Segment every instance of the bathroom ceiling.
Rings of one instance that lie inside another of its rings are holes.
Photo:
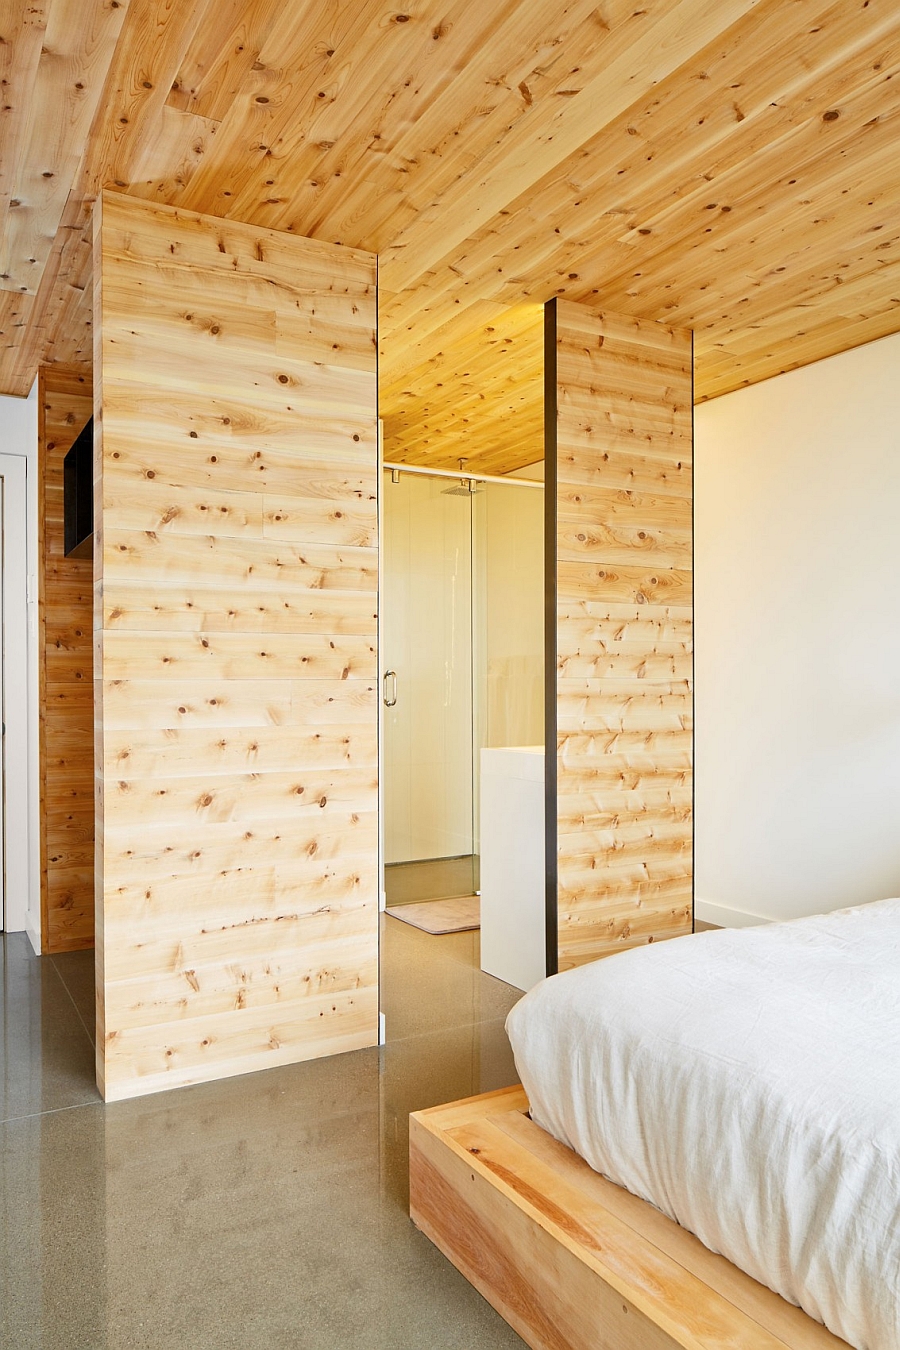
[[[0,128],[0,392],[26,394],[40,360],[90,360],[91,204],[103,186],[148,199],[379,252],[382,406],[393,455],[456,464],[459,414],[495,417],[491,443],[474,454],[511,469],[532,443],[538,395],[514,386],[533,381],[535,348],[523,316],[554,294],[695,329],[696,397],[705,399],[900,329],[900,0],[570,0],[394,0],[0,0],[0,71],[5,99]],[[480,373],[503,395],[490,414],[476,386]]]
[[[544,349],[543,305],[531,304],[500,310],[491,321],[429,359],[409,377],[401,377],[392,384],[381,382],[380,401],[384,425],[385,459],[454,469],[462,458],[467,468],[497,475],[544,459],[543,395]]]

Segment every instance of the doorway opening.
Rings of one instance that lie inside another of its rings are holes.
[[[382,469],[381,596],[383,900],[393,952],[382,951],[383,1004],[389,1015],[405,973],[398,951],[408,949],[408,960],[429,967],[431,993],[421,996],[461,1000],[491,994],[479,984],[483,973],[509,984],[509,975],[482,959],[482,850],[502,845],[482,786],[490,777],[495,753],[531,751],[543,766],[544,708],[543,464],[532,464],[507,475],[476,474],[463,462],[457,472],[386,462]],[[542,888],[543,870],[537,870],[534,883]],[[418,930],[401,932],[397,924]]]
[[[26,575],[26,465],[24,457],[0,453],[0,714],[2,718],[2,738],[0,742],[0,769],[3,773],[0,794],[0,932],[19,932],[26,928],[29,901],[28,654]]]

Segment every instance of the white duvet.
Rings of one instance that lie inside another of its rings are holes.
[[[654,1205],[746,1272],[803,1309],[859,1350],[900,1350],[900,898],[792,922],[706,933],[632,950],[543,981],[514,1007],[506,1024],[534,1120],[585,1158],[596,1170]]]

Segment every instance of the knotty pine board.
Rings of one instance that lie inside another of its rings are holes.
[[[26,395],[39,362],[84,360],[91,323],[88,238],[92,203],[102,188],[381,254],[382,409],[388,434],[405,460],[502,472],[526,463],[541,421],[521,356],[503,356],[509,313],[559,297],[694,329],[697,398],[709,398],[898,330],[899,185],[894,166],[900,110],[900,8],[889,0],[656,0],[652,3],[520,0],[501,5],[423,0],[405,14],[381,0],[355,6],[289,5],[269,0],[51,0],[29,7],[10,5],[0,50],[5,109],[0,140],[0,392]],[[478,411],[483,374],[506,409],[499,439]]]
[[[548,642],[556,672],[549,682],[547,742],[551,804],[547,856],[556,858],[557,948],[559,970],[626,948],[692,931],[692,854],[692,334],[558,301],[548,305],[546,330],[548,531],[556,580],[556,605],[550,612]]]
[[[372,1045],[377,1042],[377,442],[375,258],[367,254],[105,193],[95,221],[95,404],[103,419],[94,487],[100,530],[95,589],[98,816],[98,1080],[108,1100]]]
[[[416,1224],[534,1350],[727,1350],[848,1350],[847,1344],[802,1311],[750,1277],[650,1205],[593,1171],[586,1162],[535,1124],[523,1089],[514,1087],[413,1113],[410,1120],[410,1216]]]
[[[456,469],[461,458],[479,473],[502,474],[543,459],[543,306],[535,303],[505,310],[484,328],[468,334],[464,342],[441,351],[411,378],[407,373],[393,386],[383,383],[380,392],[384,415],[384,458],[390,462],[404,462]]]
[[[104,89],[104,83],[118,43],[129,5],[105,0],[47,0],[43,3],[4,7],[2,30],[4,54],[9,50],[12,60],[0,59],[6,109],[12,118],[4,119],[0,192],[0,216],[0,284],[4,290],[37,293]],[[18,23],[9,11],[19,10]]]
[[[92,560],[64,556],[63,465],[65,455],[94,410],[90,367],[40,367],[38,392],[39,570],[40,795],[41,941],[45,954],[91,948],[94,938],[94,781],[93,777]]]

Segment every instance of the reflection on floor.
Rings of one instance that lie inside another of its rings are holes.
[[[476,855],[463,855],[458,857],[431,859],[386,865],[385,870],[385,891],[388,906],[471,894],[480,888],[480,858]]]
[[[408,1111],[517,1082],[502,1019],[520,993],[479,972],[477,932],[436,937],[384,918],[383,959],[387,1046],[104,1107],[93,1080],[93,954],[36,959],[22,934],[3,939],[0,972],[0,1345],[21,1350],[315,1350],[465,1350],[523,1345],[516,1335],[408,1221],[406,1159]]]
[[[388,1043],[447,1029],[468,1027],[472,1031],[501,1022],[522,992],[480,971],[480,935],[476,930],[436,937],[387,917],[383,920],[381,973],[382,985],[382,1008],[385,1014]],[[500,1042],[504,1054],[510,1054],[505,1031]]]

